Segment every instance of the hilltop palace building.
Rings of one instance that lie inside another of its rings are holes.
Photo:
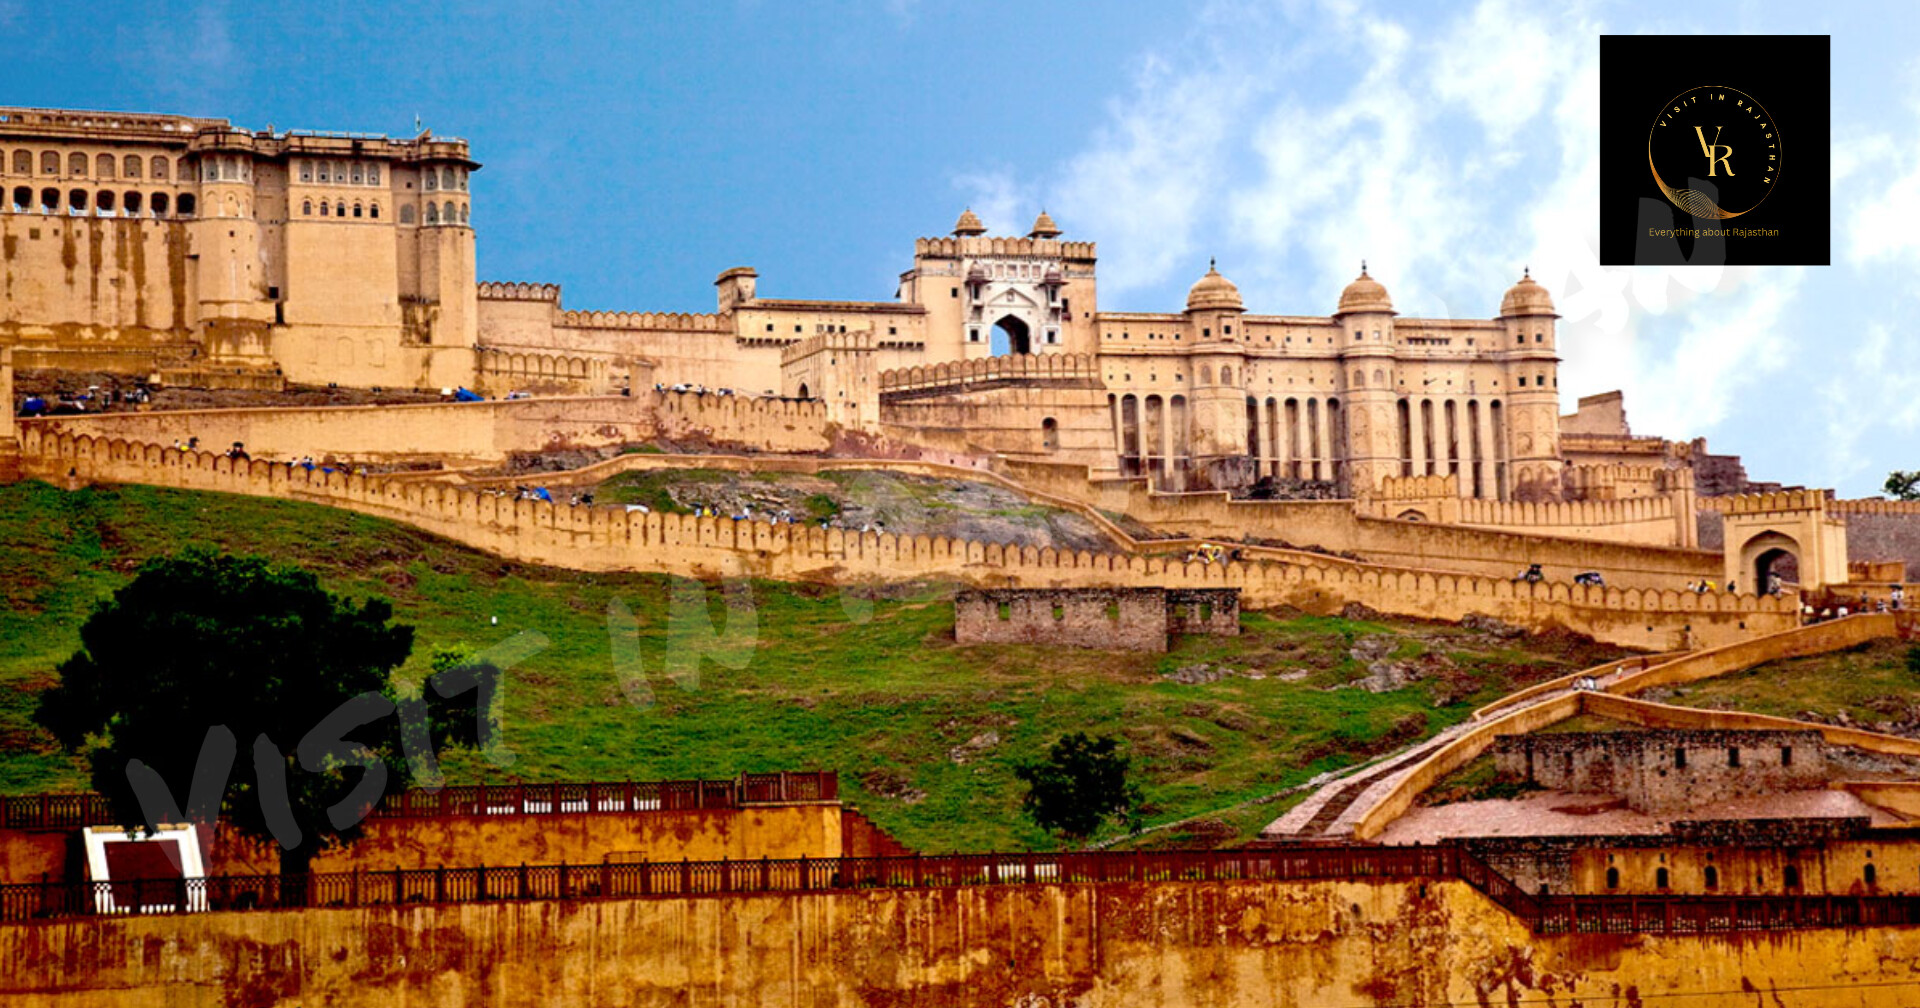
[[[1456,475],[1460,496],[1505,499],[1562,495],[1554,309],[1546,289],[1523,275],[1486,319],[1399,318],[1385,287],[1362,269],[1327,316],[1250,314],[1233,284],[1211,267],[1192,287],[1183,310],[1155,313],[1101,311],[1097,298],[1095,244],[1068,240],[1044,212],[1024,237],[993,236],[970,210],[946,237],[919,238],[892,302],[762,298],[751,267],[721,272],[713,314],[563,310],[557,285],[477,282],[469,174],[479,167],[461,139],[239,129],[219,118],[0,108],[0,235],[5,251],[0,340],[15,346],[15,365],[154,374],[171,383],[273,389],[285,383],[612,395],[631,385],[667,383],[821,399],[844,428],[1086,466],[1094,476],[1146,475],[1168,488],[1247,486],[1263,477],[1330,484],[1327,490],[1364,496],[1390,476]]]

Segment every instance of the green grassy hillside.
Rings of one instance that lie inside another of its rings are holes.
[[[905,841],[930,851],[1051,844],[1017,813],[1020,791],[1011,769],[1069,730],[1125,736],[1143,776],[1152,823],[1206,813],[1429,734],[1509,689],[1609,659],[1618,652],[1576,640],[1488,637],[1445,626],[1249,613],[1240,638],[1183,641],[1168,655],[1129,655],[1029,647],[956,647],[945,585],[907,585],[867,599],[807,586],[753,583],[753,635],[716,646],[694,680],[668,678],[663,656],[683,652],[697,633],[668,619],[669,579],[660,576],[587,574],[507,563],[394,523],[306,504],[136,487],[64,492],[29,482],[0,490],[0,791],[11,793],[82,787],[83,769],[30,724],[30,711],[93,605],[126,581],[143,558],[196,542],[267,555],[314,569],[335,592],[388,596],[419,637],[405,674],[418,674],[436,647],[480,651],[526,630],[544,635],[548,646],[512,669],[503,690],[512,767],[495,768],[473,753],[452,753],[446,764],[456,781],[719,777],[743,771],[813,768],[837,769],[861,806]],[[615,599],[632,611],[653,702],[636,706],[616,681],[607,610]],[[1379,694],[1338,686],[1365,674],[1362,657],[1410,663],[1425,670],[1413,685]],[[715,626],[725,625],[720,592],[709,597]],[[1261,817],[1242,815],[1231,821],[1244,831]]]
[[[1881,639],[1831,653],[1766,663],[1744,671],[1684,685],[1648,691],[1644,698],[1694,707],[1731,710],[1861,727],[1898,734],[1920,736],[1920,676],[1910,665],[1909,655],[1920,645],[1893,639]]]

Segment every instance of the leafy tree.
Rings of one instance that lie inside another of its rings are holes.
[[[1901,471],[1897,470],[1890,473],[1883,487],[1884,492],[1896,499],[1905,500],[1920,500],[1920,470],[1912,471]]]
[[[378,597],[358,605],[325,590],[308,570],[272,565],[265,559],[191,550],[176,557],[148,560],[133,579],[95,609],[81,629],[81,648],[59,666],[60,684],[43,694],[34,718],[65,746],[86,754],[94,788],[107,798],[120,822],[154,827],[163,820],[209,822],[217,812],[244,835],[279,843],[282,875],[304,874],[318,851],[352,838],[364,813],[384,795],[407,787],[410,765],[433,777],[432,747],[474,742],[482,727],[465,697],[462,716],[449,702],[396,693],[389,677],[412,650],[413,628],[392,623],[391,605]],[[468,667],[466,683],[489,697],[491,667]],[[457,693],[441,676],[425,695]]]
[[[1030,787],[1021,807],[1039,826],[1076,840],[1091,836],[1106,819],[1113,816],[1132,828],[1137,825],[1137,811],[1141,798],[1138,786],[1127,781],[1130,759],[1119,751],[1119,741],[1109,736],[1092,737],[1078,732],[1061,737],[1051,746],[1045,759],[1016,766],[1015,775]]]

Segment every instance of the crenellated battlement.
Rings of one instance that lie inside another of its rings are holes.
[[[950,258],[1002,256],[1020,256],[1089,261],[1096,259],[1096,243],[1020,237],[940,237],[915,239],[915,257]]]
[[[561,299],[561,286],[556,284],[517,282],[480,282],[478,286],[478,297],[484,300],[549,301],[558,304]]]
[[[590,311],[568,310],[561,313],[558,324],[565,327],[611,329],[648,330],[669,330],[703,332],[719,332],[727,330],[720,314]]]
[[[1832,491],[1827,489],[1797,489],[1758,493],[1705,498],[1698,501],[1698,508],[1730,515],[1813,510],[1827,511],[1832,503]]]
[[[881,394],[930,394],[1017,383],[1098,383],[1098,357],[1091,354],[1040,354],[982,358],[883,371],[879,376]]]
[[[1373,492],[1367,495],[1367,499],[1381,501],[1422,501],[1440,498],[1456,498],[1460,496],[1458,476],[1450,475],[1386,476]]]

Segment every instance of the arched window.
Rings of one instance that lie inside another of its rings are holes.
[[[83,176],[87,174],[88,164],[88,157],[82,153],[76,152],[69,155],[68,160],[68,174]]]
[[[468,172],[465,168],[457,170],[458,188],[462,191],[468,190]]]
[[[95,162],[95,173],[98,178],[113,178],[116,173],[116,159],[111,155],[103,153],[97,156]]]
[[[363,205],[357,202],[352,205],[352,216],[356,218],[362,217],[363,213]]]
[[[1606,874],[1606,887],[1610,890],[1618,889],[1620,882],[1620,873],[1618,867],[1608,867]]]
[[[353,184],[363,184],[364,180],[364,168],[360,163],[356,162],[351,166],[351,180]]]
[[[367,166],[366,173],[366,180],[369,185],[379,185],[381,181],[380,174],[380,167],[378,163],[372,163]]]
[[[463,225],[469,222],[469,207],[465,204],[460,205],[460,220]]]
[[[1669,888],[1669,884],[1670,878],[1669,869],[1663,866],[1656,869],[1656,887],[1663,890]]]
[[[325,217],[330,216],[330,205],[329,201],[324,200],[320,203],[319,208],[320,216]]]
[[[1200,369],[1200,381],[1202,385],[1212,384],[1212,374],[1210,365],[1203,364]]]
[[[372,203],[369,208],[369,215],[371,219],[380,219],[380,207],[378,203]]]
[[[1785,888],[1789,890],[1797,890],[1800,886],[1800,874],[1797,866],[1791,864],[1784,866],[1783,877]]]
[[[43,213],[57,212],[60,204],[60,195],[58,190],[53,188],[46,188],[41,191],[40,198],[40,205]]]
[[[1223,366],[1220,373],[1220,380],[1222,385],[1229,385],[1233,382],[1231,367]]]
[[[1869,863],[1863,867],[1863,880],[1866,886],[1871,887],[1877,885],[1877,874],[1875,864]]]
[[[41,173],[46,174],[58,174],[60,161],[57,152],[51,151],[42,152],[41,161]]]
[[[68,195],[68,208],[70,212],[85,212],[88,206],[89,198],[85,190],[76,189],[70,191]]]
[[[141,177],[142,171],[142,161],[137,155],[126,155],[122,160],[122,175],[129,179],[137,179]]]
[[[115,193],[111,191],[102,191],[95,196],[95,205],[97,210],[105,214],[111,214],[115,211],[116,199]]]
[[[312,216],[313,212],[313,204],[311,200],[304,200],[302,206],[302,216]]]
[[[24,150],[16,150],[13,154],[12,169],[15,174],[28,175],[32,174],[32,155],[30,151]]]
[[[442,210],[442,219],[445,223],[450,224],[456,223],[457,219],[455,207],[452,201],[448,201],[444,203]]]
[[[178,197],[176,212],[178,216],[192,216],[195,212],[195,197],[190,194],[182,194]]]
[[[166,156],[156,155],[150,159],[150,174],[153,179],[160,180],[165,180],[171,177],[170,161]]]
[[[1718,888],[1718,874],[1716,866],[1708,865],[1704,871],[1704,887],[1709,890],[1714,890]]]
[[[1057,421],[1050,416],[1042,420],[1042,446],[1044,450],[1051,451],[1056,450],[1059,446]]]
[[[454,170],[450,167],[446,167],[442,169],[442,189],[451,190],[455,188],[454,175]]]
[[[155,193],[151,200],[150,211],[154,217],[161,217],[167,214],[169,207],[169,198],[167,193]]]
[[[130,191],[124,194],[123,205],[124,213],[130,216],[138,215],[142,208],[142,193],[135,191]]]
[[[424,172],[423,187],[424,191],[435,191],[438,187],[438,171],[430,167]]]
[[[399,222],[402,224],[415,224],[415,213],[413,205],[403,204],[400,213]]]
[[[15,210],[24,212],[30,209],[32,204],[32,191],[27,186],[14,187],[12,195],[12,205]]]
[[[439,221],[439,216],[437,204],[429,202],[426,204],[425,219],[425,224],[437,224]]]
[[[1357,369],[1352,374],[1352,383],[1355,388],[1361,388],[1365,387],[1365,378],[1364,371]]]

